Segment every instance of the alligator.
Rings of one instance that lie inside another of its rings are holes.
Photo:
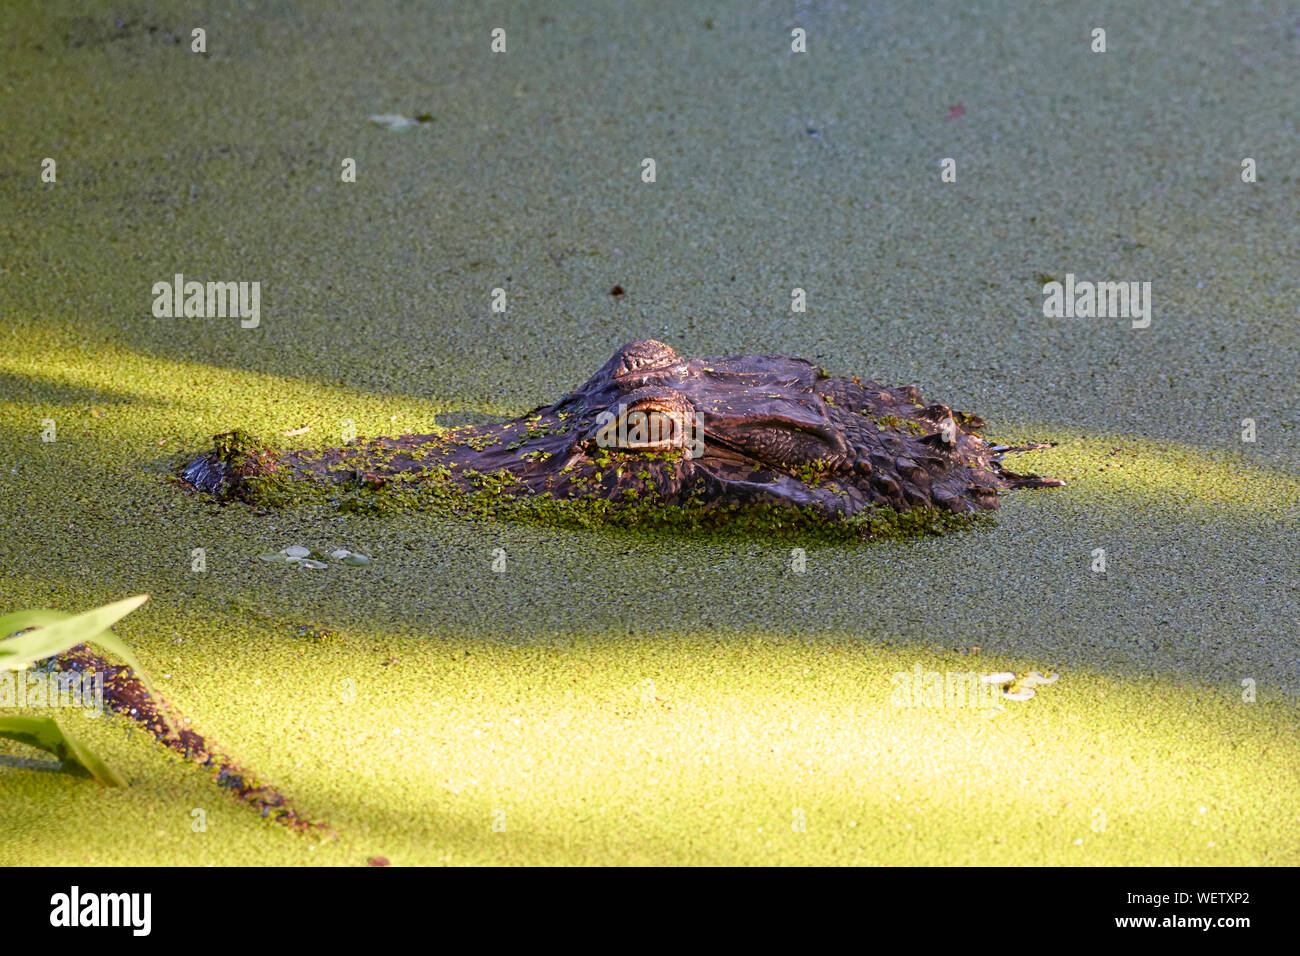
[[[342,447],[315,451],[276,452],[237,431],[215,436],[216,450],[184,465],[182,478],[196,489],[229,500],[255,501],[264,489],[304,483],[320,487],[384,489],[419,487],[423,483],[468,492],[488,487],[513,498],[602,499],[615,505],[650,502],[667,509],[715,509],[720,506],[781,505],[837,520],[888,509],[901,513],[923,508],[958,515],[998,508],[1000,494],[1015,489],[1060,486],[1064,481],[1005,470],[1001,456],[1047,445],[992,446],[977,433],[986,425],[979,417],[923,400],[916,388],[831,376],[805,359],[764,355],[684,359],[663,342],[638,339],[623,346],[581,386],[553,403],[506,422],[439,433],[353,441]]]

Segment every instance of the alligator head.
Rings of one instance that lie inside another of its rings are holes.
[[[923,400],[916,389],[829,376],[805,360],[775,355],[683,360],[666,344],[646,340],[627,344],[584,384],[555,403],[508,422],[450,432],[359,441],[332,450],[279,453],[235,440],[236,432],[217,437],[217,450],[186,465],[182,477],[199,490],[248,500],[251,489],[268,480],[329,484],[410,487],[433,481],[471,491],[491,480],[501,492],[566,499],[598,498],[617,503],[652,500],[668,508],[708,508],[720,505],[785,504],[836,518],[878,509],[934,508],[957,513],[997,508],[999,494],[1009,489],[1062,485],[1063,481],[1003,471],[1000,454],[1014,449],[991,446],[977,434],[984,421]]]

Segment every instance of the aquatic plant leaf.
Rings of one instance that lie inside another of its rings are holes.
[[[161,700],[134,654],[110,629],[113,624],[148,600],[148,595],[138,595],[76,615],[45,609],[31,609],[0,616],[0,638],[22,631],[18,636],[0,640],[0,670],[19,670],[36,661],[55,656],[83,643],[95,644],[119,658],[130,667],[152,697]],[[171,728],[171,720],[163,713],[163,721]]]
[[[368,117],[369,121],[381,126],[385,126],[390,130],[400,132],[419,125],[419,121],[399,114],[376,114]]]
[[[983,676],[980,683],[998,685],[1004,685],[1009,683],[1014,680],[1016,675],[1011,672],[995,672]]]
[[[35,609],[0,616],[0,636],[35,628],[8,640],[0,640],[0,670],[19,669],[32,662],[57,655],[81,643],[92,642],[117,655],[139,673],[141,669],[133,654],[109,629],[120,619],[143,604],[148,599],[148,595],[139,595],[76,615],[69,615],[55,611]]]
[[[11,717],[0,717],[0,737],[14,740],[50,753],[59,758],[68,772],[80,776],[89,776],[105,786],[123,787],[128,786],[126,780],[71,734],[60,726],[54,718]]]

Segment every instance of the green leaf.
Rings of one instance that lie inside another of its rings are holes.
[[[63,762],[67,771],[80,776],[89,776],[106,786],[127,787],[127,781],[72,735],[61,727],[54,718],[0,717],[0,737],[14,740],[53,754]]]
[[[148,599],[148,595],[139,595],[70,617],[55,611],[41,610],[22,611],[0,617],[0,636],[34,627],[38,629],[7,640],[0,640],[0,669],[17,670],[32,662],[57,655],[79,644],[91,641],[118,655],[138,673],[142,670],[130,650],[116,637],[105,632],[120,619],[143,604]]]
[[[82,643],[93,643],[119,658],[129,666],[156,702],[161,700],[132,651],[108,628],[149,599],[147,595],[138,595],[77,615],[42,609],[31,609],[0,616],[0,670],[18,670],[35,661],[55,656]],[[174,730],[170,720],[160,705],[159,712],[167,726]],[[30,628],[38,629],[6,640],[5,636]]]

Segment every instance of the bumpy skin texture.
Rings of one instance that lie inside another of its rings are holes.
[[[469,491],[478,486],[475,473],[507,472],[511,481],[505,492],[577,499],[591,496],[618,501],[655,494],[665,506],[707,507],[719,503],[781,503],[809,508],[830,516],[850,516],[878,506],[902,511],[927,506],[958,513],[997,508],[999,492],[1014,488],[1061,485],[1062,481],[1004,471],[998,453],[977,434],[984,421],[922,400],[916,389],[828,376],[806,360],[779,356],[742,356],[717,359],[683,359],[663,343],[643,339],[625,345],[583,385],[555,403],[503,424],[462,429],[446,435],[415,435],[354,442],[340,449],[274,454],[260,448],[235,455],[220,450],[188,464],[182,476],[196,488],[225,497],[241,497],[249,477],[379,485],[423,481],[433,470]],[[617,434],[618,419],[625,416],[625,435]]]

